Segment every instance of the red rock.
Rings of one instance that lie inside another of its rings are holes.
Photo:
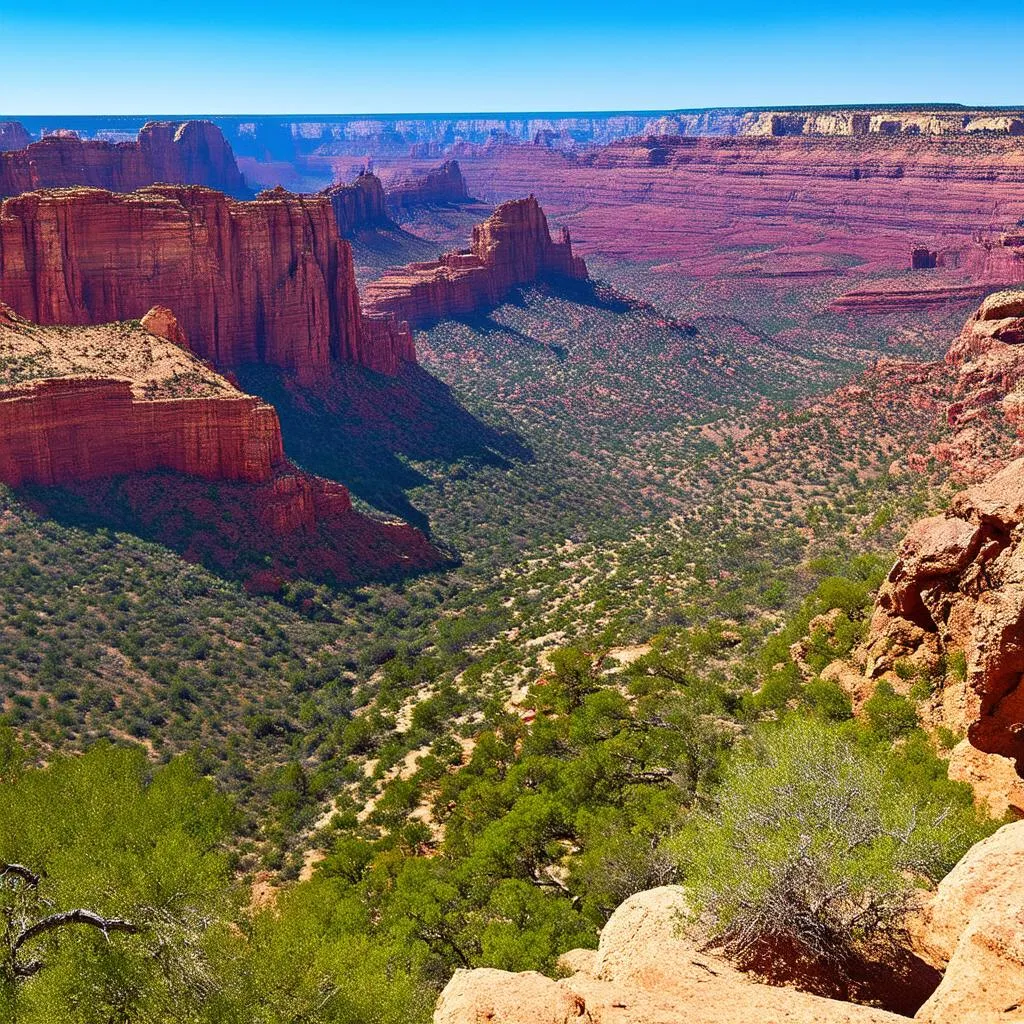
[[[564,228],[559,242],[552,241],[544,212],[534,197],[502,203],[486,221],[474,227],[471,247],[468,251],[447,253],[435,261],[412,264],[383,276],[365,287],[366,309],[391,314],[401,320],[419,324],[451,316],[467,314],[498,303],[516,286],[558,278],[584,280],[588,277],[584,261],[573,253],[568,231]]]
[[[154,306],[140,321],[142,327],[150,333],[185,348],[189,348],[186,336],[173,312],[165,306]]]
[[[73,134],[55,133],[25,147],[0,154],[0,197],[43,188],[90,186],[126,192],[159,182],[204,185],[236,195],[250,194],[235,161],[231,148],[218,127],[209,121],[194,120],[179,122],[150,122],[141,129],[136,142],[116,143],[95,140],[83,141]]]
[[[243,203],[198,186],[151,186],[126,195],[84,188],[26,193],[0,203],[0,298],[22,315],[43,324],[85,324],[140,317],[155,304],[173,308],[194,352],[222,368],[260,362],[293,372],[302,385],[323,383],[333,362],[353,362],[389,374],[414,355],[407,327],[386,318],[364,328],[349,245],[339,238],[330,200],[322,196],[297,196],[278,189]]]
[[[866,135],[714,138],[660,136],[629,139],[576,155],[532,145],[452,146],[472,193],[491,202],[533,192],[549,214],[570,225],[575,246],[582,255],[649,262],[699,278],[716,279],[741,273],[780,279],[812,270],[821,275],[877,277],[879,271],[904,272],[911,247],[928,243],[951,268],[929,275],[929,288],[962,286],[969,283],[1006,284],[1024,279],[1024,265],[1004,245],[979,245],[975,237],[992,231],[993,214],[1008,227],[1024,214],[1024,146],[1013,136],[885,136],[875,132]],[[408,159],[377,162],[378,173],[407,174],[430,164]]]
[[[325,190],[323,194],[330,199],[341,236],[351,237],[361,231],[376,228],[393,226],[385,207],[385,193],[380,180],[372,173],[363,171],[351,184],[337,184]]]
[[[19,121],[0,121],[0,152],[23,149],[31,143],[31,137]]]
[[[444,559],[421,533],[401,522],[382,523],[355,513],[345,486],[302,472],[285,459],[276,410],[259,399],[243,393],[177,343],[162,336],[154,326],[175,334],[173,313],[158,308],[147,315],[148,329],[135,321],[83,327],[39,327],[0,304],[0,482],[11,486],[56,485],[79,495],[98,515],[129,512],[159,539],[178,548],[188,558],[251,574],[253,565],[269,566],[253,584],[257,590],[294,575],[351,579],[382,571],[405,571],[436,566]],[[152,473],[163,469],[180,473],[172,488]]]
[[[440,165],[432,168],[423,173],[404,177],[391,184],[386,191],[388,205],[399,214],[417,206],[455,204],[467,202],[470,197],[457,160],[447,160]]]

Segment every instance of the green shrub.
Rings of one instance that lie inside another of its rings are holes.
[[[780,724],[759,726],[750,742],[738,750],[725,771],[714,810],[693,814],[672,845],[696,912],[710,917],[715,934],[740,956],[758,951],[765,944],[808,952],[817,959],[841,963],[862,944],[898,929],[915,885],[939,881],[971,844],[995,826],[980,819],[965,796],[928,766],[943,766],[927,746],[918,744],[909,758],[867,739],[855,726],[836,726],[793,715]]]

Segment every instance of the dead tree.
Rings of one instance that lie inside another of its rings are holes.
[[[136,934],[141,930],[135,923],[119,918],[108,918],[86,908],[78,908],[48,914],[30,922],[25,913],[12,912],[8,913],[2,938],[3,971],[11,978],[24,979],[35,975],[44,965],[40,959],[21,960],[22,947],[29,941],[42,935],[73,925],[85,925],[98,929],[109,939],[109,932]],[[14,885],[24,892],[38,893],[41,876],[22,864],[0,862],[0,884]]]

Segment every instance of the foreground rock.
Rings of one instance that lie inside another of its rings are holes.
[[[474,313],[499,303],[514,287],[546,280],[586,280],[588,276],[585,262],[573,253],[568,231],[563,230],[559,241],[552,241],[545,213],[533,196],[504,203],[484,222],[474,227],[469,251],[447,253],[435,261],[415,263],[389,273],[367,286],[365,296],[367,308],[415,324],[423,324],[449,317]]]
[[[335,363],[354,363],[391,374],[416,357],[408,329],[386,314],[363,317],[354,276],[351,247],[339,236],[330,200],[324,196],[299,196],[277,189],[241,203],[205,187],[153,186],[126,194],[87,188],[28,192],[0,204],[0,298],[22,316],[42,324],[91,324],[139,317],[158,303],[174,310],[195,352],[221,369],[258,362],[290,372],[305,386],[325,383]]]
[[[593,966],[558,982],[536,973],[517,974],[487,969],[457,972],[440,997],[434,1018],[435,1024],[583,1024],[743,1024],[786,1021],[795,1024],[905,1024],[907,1017],[754,982],[721,958],[703,951],[698,939],[677,934],[678,912],[684,905],[684,890],[673,885],[635,895],[619,908],[605,926]],[[574,953],[569,960],[586,966],[588,958]]]
[[[52,135],[29,145],[27,137],[21,147],[2,143],[0,157],[0,197],[43,188],[90,186],[124,192],[157,183],[193,184],[208,186],[240,197],[250,194],[230,147],[219,128],[210,121],[190,120],[178,122],[149,122],[141,129],[135,142],[113,143],[96,140],[84,141],[69,132]]]
[[[946,973],[937,989],[916,1016],[926,1024],[995,1024],[999,1022],[1024,1020],[1024,821],[1006,826],[971,849],[939,886],[915,934],[917,952]]]

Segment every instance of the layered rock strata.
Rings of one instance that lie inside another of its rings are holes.
[[[195,353],[222,368],[257,362],[292,372],[304,386],[327,381],[332,365],[347,361],[390,374],[416,355],[407,327],[378,313],[369,324],[361,314],[349,245],[339,237],[330,199],[323,196],[296,196],[278,188],[243,203],[198,186],[152,186],[126,194],[86,188],[29,192],[0,203],[0,298],[24,317],[43,324],[87,324],[139,317],[157,303],[174,309]]]
[[[0,154],[0,197],[43,188],[89,186],[127,192],[156,183],[202,184],[238,196],[250,194],[227,141],[219,128],[210,121],[191,120],[180,122],[149,122],[141,129],[135,142],[112,143],[96,140],[84,141],[73,134],[63,133],[48,136],[37,142]]]
[[[394,226],[386,210],[384,189],[380,180],[373,173],[364,171],[358,175],[354,181],[348,184],[338,184],[326,189],[324,193],[330,200],[341,236],[351,237],[362,231]]]
[[[435,261],[415,263],[388,273],[366,287],[365,296],[367,310],[392,314],[401,320],[420,325],[453,316],[466,315],[497,304],[517,286],[545,280],[586,280],[588,276],[585,262],[573,253],[568,231],[563,229],[558,242],[552,240],[544,212],[535,197],[505,202],[484,222],[474,227],[471,246],[467,251],[447,253]]]
[[[189,352],[182,329],[170,309],[154,308],[142,320],[80,327],[34,325],[0,303],[0,483],[16,487],[28,485],[57,486],[77,496],[96,515],[170,544],[192,559],[240,573],[257,589],[274,591],[289,575],[343,579],[436,566],[443,558],[420,532],[403,523],[373,521],[354,512],[346,487],[301,471],[285,459],[277,414],[272,406],[242,392]],[[159,471],[182,473],[169,488]]]
[[[387,202],[390,208],[399,214],[417,206],[428,205],[441,205],[465,203],[470,199],[468,189],[457,160],[447,160],[438,166],[421,173],[402,178],[389,185],[386,191]]]

